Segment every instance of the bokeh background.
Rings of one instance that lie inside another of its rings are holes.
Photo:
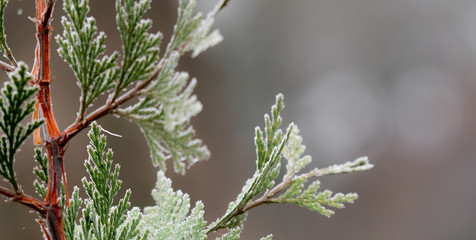
[[[195,59],[185,56],[179,66],[200,80],[195,93],[205,108],[192,122],[200,137],[212,152],[211,160],[194,165],[184,177],[168,170],[167,175],[173,179],[173,187],[190,194],[193,202],[201,199],[205,204],[206,218],[210,223],[225,212],[228,202],[235,199],[246,179],[253,174],[255,157],[253,139],[255,126],[263,124],[263,114],[268,112],[278,92],[285,95],[284,124],[295,123],[300,127],[308,153],[313,157],[312,169],[344,162],[368,155],[375,168],[367,172],[321,178],[323,187],[338,192],[358,192],[361,199],[328,218],[295,206],[264,206],[251,210],[241,239],[257,239],[272,232],[277,239],[476,239],[476,186],[476,2],[464,0],[297,0],[293,1],[265,0],[233,0],[216,18],[216,26],[224,36],[225,41]],[[108,143],[115,153],[115,161],[122,165],[120,178],[124,180],[123,189],[133,189],[132,203],[141,207],[154,204],[149,194],[155,182],[156,169],[152,167],[146,143],[137,127],[128,121],[110,116],[99,120],[104,128],[124,137],[108,136]],[[31,67],[35,45],[34,24],[28,17],[34,16],[33,1],[11,0],[6,17],[8,40],[17,59],[25,60]],[[53,93],[54,109],[61,129],[75,121],[79,92],[69,67],[53,52]],[[40,228],[34,221],[36,215],[20,204],[0,203],[0,239],[41,239]],[[85,173],[83,165],[87,139],[85,130],[72,141],[65,158],[69,189],[78,184]],[[100,29],[108,34],[108,52],[120,48],[120,40],[114,25],[114,1],[92,1],[92,13],[96,18]],[[154,31],[160,29],[169,40],[175,18],[177,1],[154,1],[149,17],[154,19]],[[32,185],[33,152],[29,141],[20,152],[16,165],[20,181],[25,192],[35,194]],[[62,9],[60,0],[55,8],[54,35],[63,32],[59,22]],[[199,0],[198,10],[205,12],[213,8],[215,0]],[[7,77],[2,73],[2,82]]]

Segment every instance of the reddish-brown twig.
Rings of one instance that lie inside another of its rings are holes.
[[[36,8],[37,42],[37,46],[35,54],[35,62],[32,74],[35,78],[35,82],[39,85],[38,100],[38,107],[37,112],[42,113],[45,123],[47,132],[45,133],[44,140],[48,155],[48,184],[46,200],[46,220],[48,232],[45,232],[49,238],[56,240],[61,240],[65,239],[64,229],[62,219],[62,208],[59,203],[61,183],[64,175],[63,160],[64,149],[58,143],[60,132],[54,117],[51,100],[50,87],[50,82],[51,78],[50,71],[50,47],[51,33],[52,29],[50,25],[54,8],[55,0],[35,0]]]
[[[34,210],[40,214],[41,216],[45,216],[46,212],[45,203],[28,195],[23,194],[19,194],[9,190],[0,186],[0,195],[2,195],[12,201],[17,202],[30,208]]]

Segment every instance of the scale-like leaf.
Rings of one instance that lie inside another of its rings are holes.
[[[81,119],[84,115],[86,110],[98,96],[113,88],[119,72],[116,62],[118,55],[116,51],[110,56],[104,55],[106,47],[105,42],[106,35],[102,32],[98,32],[95,19],[87,16],[89,9],[89,0],[65,0],[63,7],[66,13],[61,22],[64,28],[63,35],[55,37],[59,45],[58,53],[69,65],[73,71],[76,77],[81,90],[80,109],[78,114]]]
[[[157,66],[159,58],[159,47],[162,37],[161,33],[152,34],[148,32],[152,26],[152,21],[149,19],[144,19],[143,16],[150,8],[151,0],[116,0],[116,9],[117,13],[116,20],[117,26],[120,33],[123,45],[123,58],[117,86],[115,96],[122,90],[126,88],[133,82],[144,80]]]
[[[120,189],[122,182],[118,179],[119,173],[119,165],[116,165],[112,171],[112,150],[106,151],[106,140],[105,136],[101,134],[101,128],[93,121],[92,127],[89,133],[90,143],[88,146],[89,159],[85,161],[85,166],[89,175],[89,179],[83,177],[82,182],[87,195],[87,199],[81,200],[78,195],[78,188],[74,189],[71,205],[65,208],[66,216],[64,220],[65,230],[69,240],[84,239],[115,239],[119,240],[138,239],[147,239],[148,231],[142,229],[142,215],[138,209],[134,208],[128,211],[130,204],[129,200],[131,192],[128,188],[123,197],[114,206],[115,197]],[[82,210],[82,216],[79,227],[75,222],[82,202],[86,205]]]
[[[164,172],[160,171],[157,174],[157,178],[156,187],[152,190],[152,195],[156,203],[156,205],[152,207],[146,207],[144,210],[144,220],[150,232],[150,237],[153,239],[188,240],[189,239],[193,240],[206,239],[206,234],[205,230],[206,222],[203,218],[204,211],[203,210],[204,204],[200,201],[196,202],[195,206],[192,210],[191,208],[189,195],[180,191],[174,192],[171,186],[171,180],[165,177]]]
[[[37,88],[29,85],[32,78],[27,71],[27,66],[21,61],[15,71],[9,74],[10,81],[6,81],[1,91],[0,106],[1,115],[0,118],[0,131],[1,135],[0,142],[0,173],[12,186],[18,193],[19,187],[16,180],[16,175],[14,169],[15,155],[23,143],[33,132],[37,128],[42,124],[42,121],[36,121],[27,123],[25,127],[21,122],[34,111],[35,100],[31,98],[37,92]]]

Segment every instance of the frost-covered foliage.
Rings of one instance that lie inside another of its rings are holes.
[[[10,81],[5,82],[0,94],[0,109],[1,113],[0,120],[0,173],[12,186],[17,193],[19,189],[14,169],[15,155],[23,143],[33,132],[37,128],[41,125],[42,121],[35,121],[22,126],[22,121],[34,111],[35,101],[30,98],[37,92],[37,88],[29,86],[32,77],[28,74],[26,64],[20,63],[16,70],[9,75]]]
[[[193,93],[197,80],[193,78],[190,82],[188,72],[176,72],[180,56],[189,51],[193,51],[192,56],[196,56],[201,52],[221,41],[222,37],[217,30],[209,33],[214,17],[217,13],[222,2],[204,19],[201,14],[192,14],[197,1],[179,0],[178,17],[173,34],[163,57],[158,64],[158,77],[151,81],[150,85],[139,94],[141,97],[138,103],[125,109],[118,109],[117,113],[131,119],[138,124],[146,138],[150,148],[153,163],[165,170],[165,160],[169,158],[173,159],[175,171],[185,174],[185,166],[189,167],[200,160],[209,158],[210,154],[208,150],[199,139],[194,139],[195,131],[190,125],[190,119],[201,111],[202,106]]]
[[[252,178],[248,179],[245,185],[235,201],[231,202],[225,214],[210,225],[207,231],[210,232],[225,228],[236,230],[236,226],[241,226],[246,217],[247,211],[262,204],[281,203],[294,203],[327,216],[333,215],[333,211],[324,207],[344,208],[344,203],[352,203],[357,197],[356,193],[344,194],[339,193],[334,195],[328,189],[318,193],[319,184],[317,180],[304,190],[304,185],[310,178],[325,175],[367,170],[373,167],[365,157],[340,165],[336,165],[323,169],[315,169],[307,173],[295,176],[304,167],[311,162],[311,158],[307,156],[301,157],[306,147],[301,145],[302,139],[299,135],[299,129],[292,123],[288,126],[285,135],[280,128],[282,121],[280,113],[284,107],[282,94],[278,94],[276,98],[276,104],[272,107],[271,116],[265,114],[265,136],[259,127],[256,128],[255,144],[257,157],[256,164],[256,170]],[[287,160],[287,171],[281,183],[277,184],[275,182],[280,170],[282,156]],[[278,196],[280,192],[285,192]]]
[[[179,57],[178,52],[173,52],[169,59],[164,60],[163,69],[156,80],[152,82],[150,87],[146,89],[142,92],[142,97],[136,105],[123,109],[118,109],[117,113],[133,120],[141,129],[149,145],[153,164],[160,167],[165,170],[165,160],[169,158],[173,159],[175,171],[185,174],[185,160],[189,167],[201,159],[208,159],[210,154],[208,150],[199,139],[194,139],[195,131],[189,124],[191,118],[200,112],[203,107],[193,94],[193,90],[196,84],[195,78],[188,84],[189,75],[183,71],[179,73],[174,70],[178,63]]]
[[[128,87],[131,83],[144,80],[155,68],[159,60],[159,47],[162,37],[161,33],[152,34],[148,32],[152,26],[152,21],[149,19],[142,19],[143,15],[150,9],[151,0],[143,0],[139,1],[131,0],[116,0],[116,7],[117,14],[116,19],[117,25],[121,36],[123,47],[123,58],[120,69],[121,69],[115,92],[114,99],[118,95],[120,91]]]
[[[157,180],[156,185],[152,192],[152,197],[154,198],[156,205],[151,207],[146,207],[144,210],[144,220],[150,232],[151,239],[174,239],[178,240],[195,239],[206,239],[206,234],[205,230],[206,222],[203,218],[204,212],[204,206],[201,201],[197,201],[194,208],[190,210],[190,199],[188,194],[182,193],[180,190],[175,193],[171,187],[171,180],[165,177],[164,172],[160,171],[157,174]]]
[[[60,19],[65,31],[55,39],[59,45],[58,53],[71,68],[81,92],[76,121],[62,132],[58,129],[51,106],[49,70],[49,38],[55,0],[34,1],[40,11],[36,15],[38,43],[35,54],[35,79],[30,76],[24,63],[17,63],[6,42],[4,15],[8,0],[0,0],[0,50],[10,63],[0,62],[0,69],[11,73],[0,94],[0,175],[12,185],[12,190],[0,186],[0,195],[29,207],[37,212],[46,239],[95,240],[206,239],[210,233],[221,234],[217,239],[230,240],[239,238],[249,210],[264,204],[296,204],[329,217],[345,204],[354,202],[357,197],[355,193],[342,194],[320,189],[320,182],[315,178],[327,175],[363,171],[373,167],[365,157],[354,161],[300,173],[311,161],[311,156],[303,156],[305,149],[297,127],[292,123],[283,130],[280,113],[284,107],[283,96],[278,94],[270,115],[265,114],[265,129],[255,128],[256,169],[234,201],[230,202],[222,217],[209,224],[204,220],[204,204],[198,200],[192,208],[189,195],[172,189],[172,181],[165,176],[166,160],[172,159],[175,172],[184,174],[186,169],[195,163],[210,158],[210,152],[200,139],[195,138],[195,131],[189,121],[203,109],[193,91],[198,81],[186,72],[177,71],[180,59],[186,52],[194,57],[223,40],[219,31],[212,29],[215,16],[230,1],[220,0],[212,11],[205,15],[195,12],[196,0],[178,0],[177,22],[162,55],[159,50],[163,33],[151,33],[152,21],[144,17],[151,7],[151,0],[115,0],[116,24],[122,40],[122,49],[106,55],[105,34],[100,31],[93,16],[89,16],[89,0],[64,0],[63,5],[66,15]],[[106,149],[106,139],[96,121],[109,113],[127,118],[138,125],[148,144],[153,165],[161,167],[152,194],[155,204],[142,210],[131,206],[129,189],[118,199],[118,194],[122,183],[119,179],[120,166],[112,161],[113,151]],[[42,124],[42,116],[46,121],[43,140],[35,133],[35,142],[44,143],[35,152],[34,158],[38,164],[33,170],[37,178],[33,183],[41,200],[24,194],[17,182],[14,166],[15,154],[24,141]],[[84,164],[88,175],[82,179],[83,193],[75,186],[70,199],[67,191],[66,176],[63,167],[63,157],[71,138],[90,125],[88,157]],[[99,95],[108,95],[107,100],[97,108],[92,107]],[[282,181],[278,180],[283,158],[287,166]],[[35,112],[33,122],[22,124],[25,118]],[[38,96],[36,106],[33,98],[36,92]],[[271,240],[271,234],[260,240]],[[42,154],[42,148],[47,149],[46,154]]]
[[[39,165],[40,166],[35,166],[33,171],[37,177],[38,178],[34,180],[33,184],[37,193],[43,198],[45,198],[47,194],[48,172],[48,166],[47,168],[48,161],[47,156],[42,154],[42,152],[40,148],[36,148],[35,151],[35,160]]]
[[[105,34],[98,31],[94,17],[88,16],[89,8],[89,0],[64,0],[64,8],[67,15],[61,19],[65,32],[56,38],[60,47],[58,51],[61,57],[69,64],[76,76],[81,92],[80,106],[77,122],[81,122],[85,117],[88,108],[99,95],[108,93],[109,97],[105,106],[111,108],[110,112],[126,117],[136,123],[143,133],[149,145],[153,164],[164,169],[166,159],[173,159],[175,171],[185,174],[185,169],[198,161],[208,159],[211,154],[201,140],[194,138],[195,131],[190,124],[190,119],[201,111],[202,106],[193,93],[196,82],[195,78],[191,80],[186,72],[175,72],[181,55],[191,51],[193,56],[220,42],[223,38],[217,30],[211,31],[215,16],[224,2],[218,3],[217,7],[204,18],[201,13],[194,14],[196,0],[180,0],[177,20],[172,37],[163,56],[159,56],[159,48],[162,38],[162,33],[149,33],[153,22],[143,16],[150,9],[151,0],[116,0],[116,22],[122,41],[122,55],[115,51],[109,56],[104,55],[105,49]],[[135,96],[139,96],[138,102],[124,109],[118,106]],[[121,63],[116,63],[119,55],[122,59]]]
[[[81,90],[80,107],[78,117],[82,119],[88,106],[100,95],[114,87],[114,81],[118,76],[118,68],[115,63],[118,56],[117,51],[109,56],[100,57],[106,51],[104,32],[98,32],[95,19],[87,16],[89,9],[89,0],[65,0],[63,6],[66,16],[62,17],[61,22],[64,28],[62,36],[57,36],[56,38],[59,45],[58,53],[69,65],[72,69],[76,77]]]
[[[148,231],[141,232],[142,226],[141,221],[142,215],[137,207],[128,211],[130,204],[129,199],[132,192],[128,189],[123,197],[119,200],[117,205],[114,205],[115,198],[119,191],[122,183],[118,178],[120,167],[117,163],[112,171],[112,157],[113,153],[110,148],[106,153],[106,137],[101,134],[99,126],[94,122],[89,133],[90,143],[88,147],[88,160],[85,161],[85,166],[89,175],[89,179],[85,178],[82,179],[84,189],[88,197],[83,200],[78,196],[79,189],[75,187],[70,205],[65,208],[65,215],[64,222],[67,239],[115,239],[119,240],[136,239],[147,239]],[[82,203],[86,204],[81,214],[80,224],[75,223]]]
[[[274,203],[281,203],[288,204],[293,203],[307,208],[328,217],[335,213],[333,210],[325,208],[324,205],[335,208],[344,208],[344,203],[353,203],[357,197],[357,193],[350,193],[346,194],[338,193],[333,195],[331,191],[326,190],[319,193],[320,183],[317,179],[304,190],[305,185],[309,180],[309,178],[318,176],[351,172],[366,170],[372,168],[366,157],[356,159],[355,161],[333,166],[323,169],[315,169],[307,173],[295,175],[304,167],[311,162],[311,157],[307,156],[301,157],[306,147],[301,144],[302,139],[299,135],[299,131],[296,126],[291,133],[288,143],[283,152],[283,156],[287,161],[287,172],[283,178],[283,183],[287,183],[288,187],[285,192],[276,198],[269,199],[268,201]]]
[[[8,2],[8,0],[0,0],[0,52],[2,52],[5,57],[9,59],[9,60],[14,66],[18,65],[11,51],[11,50],[6,41],[6,37],[4,23],[4,18],[5,10],[7,6]]]

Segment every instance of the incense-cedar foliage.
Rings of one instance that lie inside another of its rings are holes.
[[[356,193],[342,194],[320,189],[320,182],[315,178],[327,175],[363,171],[373,167],[365,157],[343,164],[301,172],[311,161],[311,156],[303,156],[305,149],[297,126],[292,123],[283,129],[280,114],[284,107],[283,96],[278,94],[269,114],[265,114],[263,130],[259,127],[255,128],[256,166],[254,174],[247,180],[241,191],[229,205],[223,216],[209,223],[204,218],[204,204],[199,200],[191,206],[189,194],[172,190],[172,181],[165,176],[165,160],[172,159],[175,171],[185,175],[185,170],[198,161],[208,159],[210,154],[203,142],[195,137],[195,131],[190,124],[190,119],[201,111],[202,106],[193,92],[198,80],[189,77],[188,73],[176,70],[181,57],[188,52],[194,57],[223,40],[221,34],[212,28],[215,16],[229,1],[221,0],[209,14],[194,13],[196,0],[179,0],[177,19],[171,38],[161,55],[158,48],[163,40],[162,33],[151,33],[152,21],[143,16],[151,8],[151,0],[116,0],[116,24],[122,40],[122,49],[106,55],[105,34],[99,31],[94,17],[89,15],[89,0],[63,0],[62,4],[66,14],[61,19],[64,31],[55,38],[59,46],[58,53],[71,68],[81,92],[76,123],[85,122],[91,126],[89,133],[88,158],[84,163],[88,176],[82,179],[82,190],[75,185],[69,198],[64,181],[61,188],[64,232],[66,239],[206,239],[209,233],[225,228],[217,239],[238,239],[243,228],[249,210],[260,205],[269,204],[296,204],[326,216],[334,214],[333,208],[343,208],[345,203],[352,203],[358,198]],[[0,105],[0,175],[8,182],[17,194],[22,195],[14,170],[15,154],[29,135],[44,122],[40,119],[24,124],[24,119],[34,112],[35,104],[33,97],[38,90],[24,63],[17,63],[6,41],[4,30],[3,17],[8,0],[0,0],[0,50],[12,65],[3,64],[3,70],[13,69],[1,92]],[[113,151],[106,148],[106,136],[101,133],[102,129],[94,120],[106,114],[114,114],[129,119],[138,125],[147,140],[153,165],[159,167],[156,185],[151,193],[156,205],[142,209],[130,206],[131,189],[127,189],[123,196],[117,196],[122,183],[119,179],[120,165],[113,165]],[[49,185],[49,158],[37,147],[34,158],[39,165],[33,169],[37,177],[33,183],[40,198],[46,198]],[[104,93],[108,98],[102,107],[93,109],[92,104]],[[282,179],[278,179],[283,161],[286,167]],[[51,234],[44,228],[45,240]],[[271,240],[271,234],[261,240]],[[43,223],[41,216],[38,222]]]

